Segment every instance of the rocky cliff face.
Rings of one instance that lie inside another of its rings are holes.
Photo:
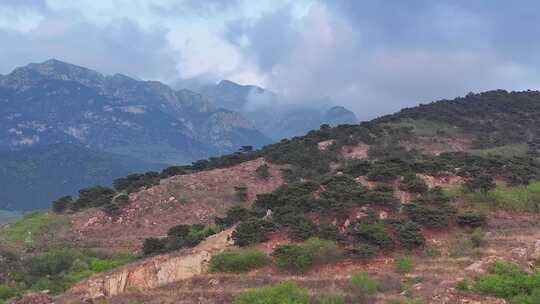
[[[95,71],[56,60],[49,60],[40,64],[33,64],[15,69],[12,73],[0,79],[0,100],[3,104],[0,114],[3,118],[0,124],[0,149],[19,149],[55,143],[74,143],[158,162],[182,162],[233,151],[242,145],[261,145],[269,142],[268,138],[255,130],[253,125],[237,113],[216,108],[202,95],[186,90],[176,92],[162,83],[153,81],[141,81],[122,75],[105,76]]]
[[[121,294],[131,289],[140,290],[145,290],[162,286],[199,275],[207,271],[208,266],[211,256],[220,252],[232,246],[230,239],[233,228],[231,228],[208,238],[193,249],[168,255],[162,255],[147,259],[138,263],[117,269],[110,272],[94,276],[78,284],[61,297],[58,303],[70,303],[70,301],[77,301]]]

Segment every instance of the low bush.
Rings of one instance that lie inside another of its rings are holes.
[[[354,237],[358,241],[366,242],[368,243],[382,248],[386,248],[392,246],[393,242],[391,237],[387,230],[385,223],[376,218],[376,215],[372,214],[360,219],[349,228],[349,234]]]
[[[338,242],[343,240],[343,236],[340,231],[339,228],[335,225],[323,224],[318,227],[317,236],[318,237],[322,239],[330,240],[334,241],[338,241]]]
[[[415,173],[410,173],[404,175],[399,186],[401,190],[414,193],[424,193],[428,191],[428,187],[424,180],[416,175]]]
[[[299,245],[295,244],[289,244],[285,245],[282,245],[278,247],[273,251],[272,256],[276,265],[280,268],[285,270],[289,270],[301,272],[305,272],[308,268],[312,266],[314,259],[313,253],[304,246]]]
[[[424,245],[425,239],[422,233],[421,226],[416,223],[411,221],[407,221],[397,227],[397,234],[399,241],[403,247],[408,248],[412,248]]]
[[[166,247],[166,240],[152,237],[144,240],[142,249],[144,255],[151,255],[158,254],[164,252],[164,251]]]
[[[351,276],[350,285],[353,291],[359,299],[364,299],[377,293],[378,289],[378,282],[374,279],[367,273],[364,272],[360,273],[356,273]]]
[[[226,227],[230,227],[239,222],[242,221],[249,219],[251,216],[251,212],[247,209],[243,207],[239,206],[233,206],[226,211],[226,213],[225,217],[221,219],[221,218],[216,220],[216,223],[222,225]]]
[[[235,250],[228,250],[213,256],[210,262],[210,271],[215,272],[227,272],[238,273],[250,271],[250,270],[262,267],[268,263],[268,257],[264,253],[254,249],[237,249]]]
[[[516,265],[511,263],[497,262],[489,269],[489,274],[480,277],[474,284],[474,289],[479,292],[490,295],[503,298],[510,299],[512,303],[524,304],[533,303],[537,303],[540,295],[540,272],[528,273],[524,271]]]
[[[307,251],[311,252],[313,259],[314,263],[326,263],[338,260],[342,257],[344,253],[342,249],[338,246],[336,242],[328,240],[324,240],[319,238],[310,238],[301,244]]]
[[[234,240],[235,244],[242,247],[254,244],[259,243],[268,239],[268,234],[274,230],[275,226],[273,223],[267,220],[254,218],[241,222],[236,228],[232,235],[232,239]]]
[[[257,168],[255,171],[256,175],[260,178],[265,180],[269,178],[271,175],[269,168],[271,168],[265,163]]]
[[[396,272],[404,274],[404,273],[408,273],[412,270],[413,266],[412,261],[410,258],[411,257],[403,256],[396,260]]]
[[[293,283],[284,282],[271,286],[251,289],[243,292],[234,298],[233,304],[310,304],[310,297],[307,290],[301,288]]]
[[[359,244],[352,247],[346,249],[346,254],[351,257],[355,258],[364,259],[368,259],[373,257],[379,254],[380,250],[380,248],[376,246],[367,244]]]
[[[454,213],[454,209],[447,205],[429,205],[418,203],[411,203],[403,206],[406,213],[410,219],[417,223],[427,226],[439,228],[448,226],[451,218]]]
[[[472,212],[468,212],[466,213],[458,214],[456,218],[457,225],[464,226],[473,228],[477,228],[483,226],[487,223],[487,217],[485,214]]]
[[[317,226],[312,222],[302,217],[297,220],[293,222],[289,225],[289,229],[288,234],[289,238],[294,241],[303,241],[309,238],[314,236],[317,232]]]

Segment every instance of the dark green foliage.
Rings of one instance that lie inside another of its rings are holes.
[[[354,160],[352,161],[348,162],[343,171],[343,172],[354,177],[362,176],[368,174],[371,168],[371,163],[365,160]]]
[[[38,278],[46,276],[52,276],[57,275],[69,269],[77,257],[72,251],[66,250],[60,250],[51,252],[41,255],[33,257],[27,262],[27,272],[30,277],[30,281],[34,281]]]
[[[368,244],[358,244],[352,247],[346,248],[346,252],[348,256],[355,258],[364,259],[368,259],[373,257],[379,254],[380,250],[381,249],[377,246]]]
[[[143,244],[143,253],[146,255],[157,254],[172,251],[184,248],[188,248],[196,246],[204,239],[221,231],[221,227],[214,225],[205,226],[205,225],[196,224],[194,225],[179,225],[172,227],[168,230],[167,237],[163,238],[146,238]]]
[[[96,187],[86,188],[79,190],[79,197],[72,205],[73,210],[78,211],[87,208],[105,206],[103,205],[111,204],[113,198],[115,194],[114,190],[110,188],[101,186],[94,186]]]
[[[318,184],[311,182],[286,184],[279,187],[272,193],[258,195],[253,205],[255,212],[264,213],[270,208],[273,212],[272,217],[277,224],[283,225],[287,225],[297,220],[297,218],[302,216],[303,213],[313,210],[315,200],[312,193],[319,188]]]
[[[340,213],[344,212],[354,204],[362,201],[366,192],[364,188],[349,175],[342,174],[334,176],[322,183],[325,191],[321,193],[321,198],[334,202],[337,202],[342,206],[337,208],[335,204],[333,207],[334,211],[342,211]]]
[[[57,213],[61,213],[65,211],[70,208],[73,202],[73,198],[70,196],[64,196],[56,200],[52,203],[52,210]]]
[[[247,209],[243,207],[239,206],[233,206],[227,210],[226,215],[224,218],[216,218],[216,223],[222,225],[226,227],[229,227],[241,221],[242,221],[246,220],[252,216],[251,212]]]
[[[268,263],[268,257],[264,253],[254,249],[237,249],[233,250],[228,250],[213,256],[210,262],[210,272],[227,272],[238,273],[250,271],[250,270],[262,267]]]
[[[188,236],[191,230],[191,226],[189,225],[182,224],[171,227],[168,231],[167,234],[169,237],[173,237],[184,238]]]
[[[131,174],[125,177],[117,179],[113,181],[113,186],[118,192],[125,191],[128,193],[134,192],[143,187],[150,187],[159,184],[161,177],[161,173],[150,171],[142,174]]]
[[[158,254],[164,252],[164,251],[166,247],[166,240],[162,239],[156,238],[151,237],[144,240],[143,245],[143,251],[144,255],[151,255]]]
[[[289,232],[288,234],[290,239],[294,241],[303,241],[309,238],[314,236],[317,232],[317,226],[310,221],[304,218],[299,218],[298,220],[293,222],[289,224]]]
[[[456,221],[460,226],[465,226],[473,228],[475,228],[483,226],[487,223],[487,216],[482,213],[469,212],[465,213],[457,214]]]
[[[323,224],[318,227],[317,236],[318,237],[322,239],[336,241],[342,241],[344,238],[339,229],[336,225]]]
[[[383,184],[378,184],[371,190],[366,193],[365,197],[365,201],[372,204],[386,207],[393,208],[397,207],[399,202],[397,198],[394,195],[393,189],[391,186]]]
[[[449,199],[444,194],[440,187],[436,187],[429,190],[416,199],[413,203],[404,205],[403,208],[408,217],[415,222],[423,225],[438,228],[448,226],[451,220],[458,211],[448,203]]]
[[[401,179],[400,188],[401,190],[410,192],[415,193],[423,193],[427,191],[428,191],[428,187],[424,180],[419,177],[414,173],[409,173],[404,175],[402,181]]]
[[[313,263],[313,253],[307,248],[303,246],[294,244],[288,244],[277,247],[273,252],[272,255],[277,266],[282,269],[303,272],[307,270]]]
[[[285,139],[276,144],[266,146],[262,152],[268,161],[278,164],[291,164],[300,176],[307,178],[318,176],[329,172],[330,168],[329,163],[337,157],[329,151],[321,151],[318,146],[316,141],[308,138],[294,138],[293,140]]]
[[[425,243],[425,239],[422,233],[421,226],[416,223],[411,221],[407,221],[397,227],[397,233],[398,239],[402,246],[406,248],[412,248],[416,247],[421,246]]]
[[[268,239],[268,234],[274,230],[275,226],[272,222],[261,219],[253,218],[242,222],[238,225],[232,235],[232,239],[234,240],[235,244],[242,247],[258,243],[264,241]]]
[[[465,189],[466,189],[471,192],[479,191],[485,193],[486,193],[490,190],[494,189],[496,185],[495,185],[493,177],[490,176],[485,174],[481,174],[481,175],[474,176],[470,178],[466,181],[464,185]]]
[[[353,223],[349,229],[349,235],[353,236],[357,241],[370,243],[369,244],[383,248],[389,247],[393,245],[393,241],[388,232],[385,223],[382,221],[378,220],[374,214],[369,215],[360,219],[355,223]]]
[[[269,168],[271,168],[265,163],[257,168],[255,171],[255,172],[259,178],[267,180],[265,179],[267,179],[271,176]]]
[[[439,228],[448,226],[452,215],[456,212],[450,206],[436,205],[431,205],[415,203],[411,203],[403,206],[405,212],[411,220],[417,223],[427,226]]]

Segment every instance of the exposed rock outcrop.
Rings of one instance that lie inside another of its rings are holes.
[[[158,256],[105,273],[94,276],[76,285],[59,299],[59,303],[70,303],[70,301],[81,301],[87,299],[93,299],[108,296],[114,296],[133,289],[138,290],[144,290],[158,287],[189,278],[206,272],[211,256],[220,252],[231,246],[230,236],[233,230],[232,228],[208,238],[193,249],[165,255]]]

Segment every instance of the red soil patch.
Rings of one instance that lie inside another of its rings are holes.
[[[269,164],[271,177],[265,180],[258,177],[254,171],[265,162],[262,158],[240,164],[230,168],[209,170],[187,175],[181,175],[162,180],[159,185],[131,194],[130,199],[131,203],[124,209],[119,217],[113,218],[96,209],[90,210],[74,215],[72,219],[73,228],[78,234],[81,241],[95,243],[96,247],[115,249],[137,249],[145,238],[165,235],[169,228],[179,224],[212,223],[215,216],[222,216],[229,207],[240,204],[249,205],[255,198],[257,194],[271,192],[283,183],[279,166]],[[247,186],[248,202],[239,202],[235,188],[239,186]]]

